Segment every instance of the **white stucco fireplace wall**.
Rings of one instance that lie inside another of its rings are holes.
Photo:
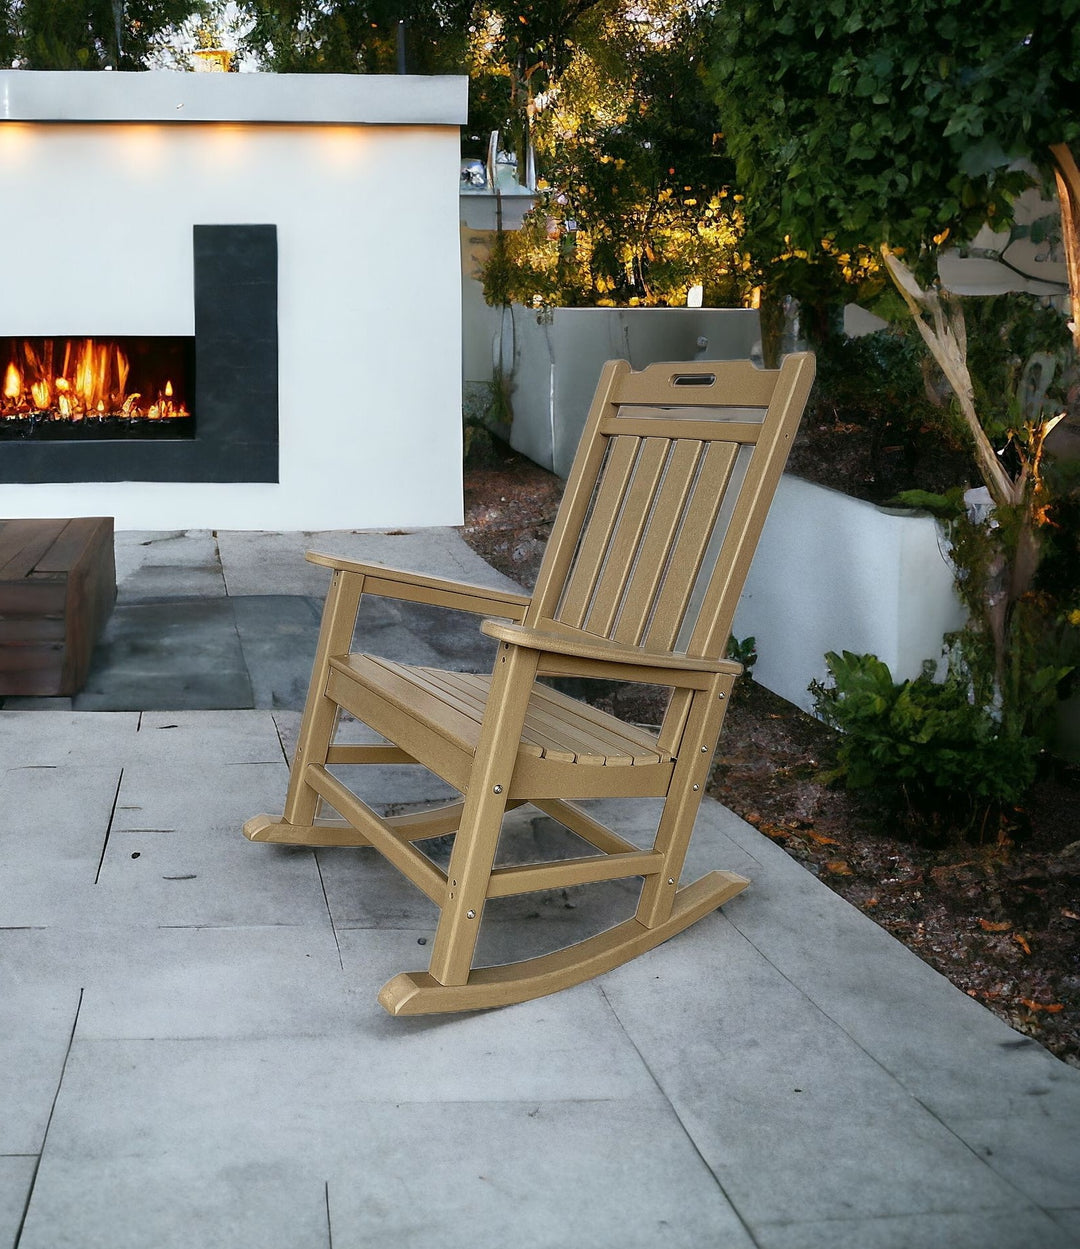
[[[119,529],[211,528],[258,529],[382,528],[460,523],[460,278],[458,208],[458,127],[466,118],[466,79],[370,76],[141,73],[45,73],[6,71],[0,75],[0,335],[193,334],[192,228],[196,225],[273,224],[277,235],[279,438],[279,482],[99,481],[0,485],[0,516],[113,515]]]

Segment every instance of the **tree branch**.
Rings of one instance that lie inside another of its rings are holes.
[[[1050,149],[1056,163],[1055,174],[1062,221],[1062,231],[1066,260],[1066,268],[1070,291],[1070,305],[1073,329],[1073,337],[1076,348],[1080,352],[1080,170],[1068,146],[1064,144],[1057,144]]]
[[[995,502],[1005,507],[1020,501],[1018,486],[1003,467],[988,438],[975,410],[973,386],[966,358],[966,327],[959,304],[944,309],[938,292],[934,289],[924,290],[918,283],[910,269],[886,245],[882,245],[882,254],[889,274],[912,314],[915,324],[957,398],[962,416],[974,443],[975,460],[983,480]],[[926,322],[924,312],[933,319],[933,327]]]

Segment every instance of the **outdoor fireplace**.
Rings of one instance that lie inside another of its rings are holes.
[[[0,339],[0,439],[64,440],[192,437],[195,425],[192,413],[194,386],[194,339],[158,336],[101,338],[68,336],[17,338],[8,336]]]
[[[293,529],[386,528],[459,523],[461,507],[460,450],[460,287],[457,126],[465,119],[466,80],[401,76],[0,71],[0,237],[5,241],[0,301],[0,516],[114,516],[117,529]],[[57,195],[56,170],[79,195]]]
[[[194,335],[15,335],[0,335],[0,483],[144,482],[278,482],[278,439],[277,231],[274,225],[194,225],[189,240]]]

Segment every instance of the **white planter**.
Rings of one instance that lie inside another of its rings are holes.
[[[509,436],[512,447],[565,478],[569,471],[603,363],[611,359],[627,359],[636,370],[662,360],[741,359],[749,358],[761,339],[756,310],[667,308],[558,308],[541,313],[515,306],[502,315],[494,357],[505,369],[511,364],[513,420]]]
[[[925,660],[938,660],[944,633],[961,627],[966,615],[957,595],[940,525],[930,515],[886,509],[786,474],[777,491],[732,627],[737,638],[755,637],[759,658],[753,675],[761,684],[807,710],[813,708],[808,683],[826,678],[825,652],[846,650],[878,655],[898,680],[917,677]]]

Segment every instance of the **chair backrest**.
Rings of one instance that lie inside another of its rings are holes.
[[[605,364],[538,579],[526,624],[550,622],[629,645],[715,658],[724,652],[741,589],[814,378],[814,356],[800,352],[787,357],[779,370],[761,370],[746,362],[657,363],[635,374],[624,360]]]

